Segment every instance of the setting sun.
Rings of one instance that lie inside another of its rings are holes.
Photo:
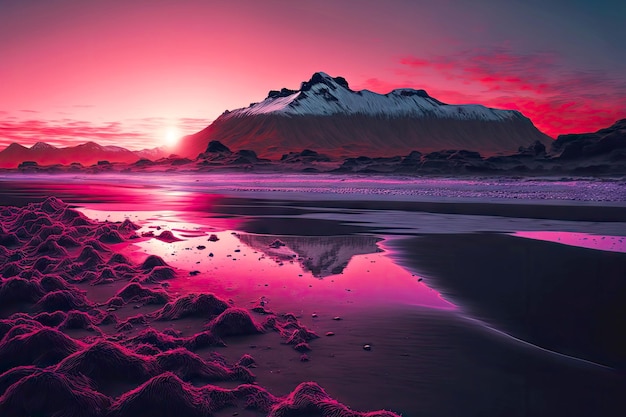
[[[179,129],[175,127],[169,127],[165,132],[165,134],[163,138],[163,144],[168,147],[172,147],[176,145],[179,140],[181,136],[181,133]]]

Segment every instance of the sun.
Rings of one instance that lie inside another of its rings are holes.
[[[163,139],[163,144],[168,147],[173,147],[177,144],[180,139],[182,135],[179,129],[175,127],[171,126],[166,129]]]

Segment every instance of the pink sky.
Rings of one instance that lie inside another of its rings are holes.
[[[159,146],[171,128],[188,135],[204,127],[226,110],[242,107],[265,98],[269,89],[296,88],[318,70],[346,78],[353,89],[366,88],[383,94],[396,87],[422,88],[447,103],[475,103],[520,110],[548,135],[598,130],[626,116],[626,56],[622,53],[626,31],[621,23],[626,16],[626,5],[617,1],[604,1],[591,7],[582,1],[519,2],[490,0],[462,1],[335,1],[299,2],[274,0],[221,2],[153,0],[90,2],[76,0],[0,2],[0,148],[14,141],[27,145],[42,141],[62,146],[93,140],[102,144],[115,144],[134,149]]]

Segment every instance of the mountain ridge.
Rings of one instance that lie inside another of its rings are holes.
[[[443,103],[422,90],[407,88],[393,90],[385,95],[366,90],[352,91],[344,77],[332,77],[325,73],[317,72],[297,90],[285,88],[270,91],[266,99],[247,107],[225,112],[211,124],[199,132],[184,137],[175,152],[188,157],[195,157],[204,150],[210,141],[216,140],[236,149],[252,149],[260,156],[274,158],[286,153],[309,148],[336,156],[356,156],[363,154],[386,156],[407,153],[412,150],[431,151],[446,149],[468,149],[490,154],[512,152],[537,140],[547,145],[553,140],[541,132],[519,111],[494,109],[477,104],[457,105]]]
[[[93,165],[100,161],[132,163],[142,158],[147,154],[151,154],[155,157],[162,157],[164,152],[158,152],[154,150],[131,151],[123,147],[112,145],[101,145],[91,141],[72,146],[64,147],[56,147],[45,142],[40,141],[29,147],[13,142],[0,152],[0,168],[14,168],[26,161],[31,161],[41,165],[53,165],[57,164],[68,165],[75,162],[85,165]]]

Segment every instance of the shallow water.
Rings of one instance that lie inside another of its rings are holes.
[[[522,258],[533,242],[548,241],[563,249],[558,256],[568,256],[569,246],[603,252],[623,252],[626,233],[626,185],[624,181],[513,179],[468,180],[346,176],[206,174],[198,175],[158,175],[138,176],[9,176],[0,179],[0,203],[21,205],[54,195],[77,207],[92,219],[115,221],[129,218],[143,227],[138,233],[150,233],[127,248],[138,260],[155,253],[180,270],[179,277],[169,282],[169,291],[179,294],[204,291],[214,292],[246,308],[261,305],[278,312],[294,312],[317,332],[335,331],[337,338],[319,340],[305,374],[299,364],[279,363],[281,375],[258,369],[259,382],[278,393],[286,392],[304,378],[315,379],[356,409],[390,408],[406,415],[456,415],[469,409],[485,415],[552,415],[570,397],[569,416],[593,412],[604,401],[604,410],[610,410],[615,400],[610,392],[603,397],[594,387],[620,387],[623,381],[592,361],[577,359],[576,352],[537,343],[507,327],[510,318],[473,308],[478,299],[470,292],[456,292],[441,284],[463,279],[463,267],[454,269],[451,281],[441,266],[426,268],[416,253],[397,249],[404,240],[436,236],[448,238],[442,250],[447,251],[444,263],[464,259],[456,242],[468,237],[494,234],[517,237],[514,248],[521,254],[521,265],[532,265],[532,259]],[[477,252],[476,264],[489,265],[496,248],[488,246]],[[489,297],[490,287],[482,287],[478,273],[471,278],[477,293]],[[362,343],[373,343],[376,348],[370,357],[360,357]],[[180,240],[165,243],[156,237],[167,230]],[[341,315],[343,322],[312,320],[312,314],[327,318]],[[478,389],[483,384],[491,394],[483,399]],[[383,373],[389,376],[378,381],[370,380]],[[571,276],[572,281],[590,277]],[[214,233],[218,241],[208,241]],[[433,260],[440,256],[431,250]]]

